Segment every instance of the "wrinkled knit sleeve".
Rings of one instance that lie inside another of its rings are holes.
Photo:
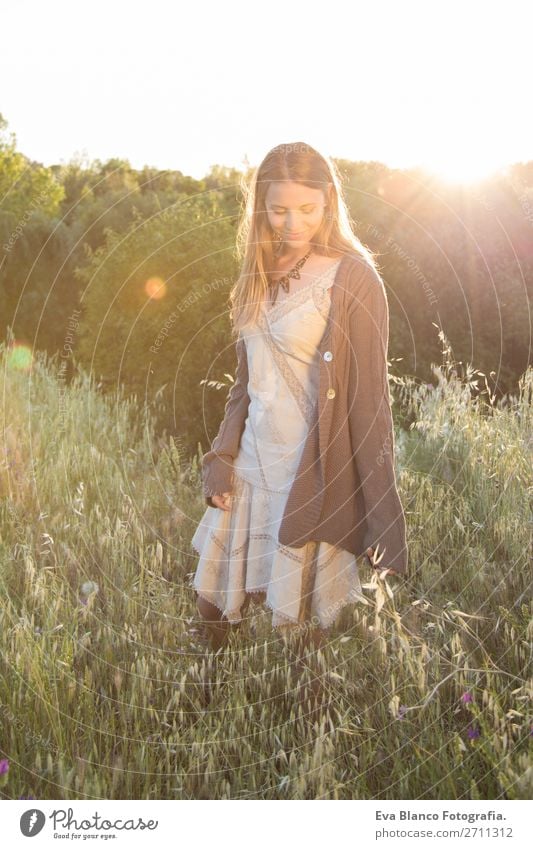
[[[352,445],[364,497],[367,525],[364,547],[379,545],[378,555],[385,552],[379,566],[392,568],[403,574],[407,571],[406,525],[404,513],[397,489],[394,465],[394,435],[387,367],[389,323],[389,312],[385,287],[379,273],[369,266],[353,301],[349,319],[350,355],[348,413]]]
[[[203,490],[206,502],[210,506],[214,507],[210,496],[232,491],[233,486],[232,482],[233,462],[238,453],[242,434],[247,416],[250,401],[248,393],[248,370],[246,344],[243,337],[239,336],[236,342],[237,366],[236,376],[229,393],[225,408],[224,417],[210,450],[202,457],[202,476]]]

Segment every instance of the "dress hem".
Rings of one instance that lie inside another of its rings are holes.
[[[272,613],[284,618],[286,622],[271,624],[272,629],[278,629],[290,627],[301,629],[303,631],[307,630],[309,626],[304,622],[300,622],[277,611],[266,598],[267,588],[263,589],[249,590],[243,590],[246,596],[252,596],[255,594],[265,594],[265,599],[260,602],[268,608]],[[358,603],[369,604],[364,596],[359,594],[355,597],[349,594],[339,603],[337,614],[334,619],[327,624],[316,623],[314,627],[325,632],[330,631],[335,624],[341,612],[350,604],[354,604]],[[214,600],[193,584],[192,587],[198,595],[213,605],[220,610],[230,624],[234,625],[242,623],[244,619],[239,610],[228,613]]]

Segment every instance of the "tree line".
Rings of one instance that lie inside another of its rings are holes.
[[[104,391],[117,386],[143,403],[157,404],[158,426],[178,435],[193,452],[200,441],[204,450],[215,433],[223,411],[226,391],[235,367],[228,317],[228,293],[238,273],[234,249],[236,228],[241,208],[240,170],[216,165],[199,181],[179,171],[132,168],[126,158],[91,162],[78,157],[65,164],[44,167],[17,150],[17,140],[0,114],[0,333],[14,345],[47,352],[69,378],[78,366],[92,373]],[[379,162],[356,162],[336,159],[354,227],[359,238],[375,252],[387,289],[390,311],[390,373],[413,375],[426,383],[432,380],[430,365],[441,357],[439,328],[445,331],[457,360],[471,363],[485,374],[496,396],[514,391],[529,362],[531,346],[529,299],[533,277],[533,162],[513,164],[506,173],[466,187],[445,184],[418,169],[394,170]]]

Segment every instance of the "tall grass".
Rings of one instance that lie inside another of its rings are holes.
[[[344,607],[326,647],[306,657],[308,681],[319,674],[325,689],[323,708],[314,724],[296,697],[296,683],[289,660],[292,644],[270,628],[270,613],[258,605],[224,651],[215,656],[199,640],[194,593],[189,585],[197,561],[189,540],[203,512],[198,456],[188,463],[174,438],[155,438],[152,412],[118,394],[103,396],[90,378],[79,371],[69,387],[63,386],[56,361],[37,356],[30,371],[20,370],[4,345],[0,350],[2,431],[0,443],[0,757],[10,761],[1,792],[4,798],[147,798],[530,799],[533,777],[528,748],[531,738],[529,662],[530,658],[531,466],[533,369],[523,375],[518,396],[497,403],[470,367],[461,376],[447,349],[432,388],[399,378],[394,393],[411,426],[396,435],[398,481],[408,521],[410,571],[406,580],[365,575],[367,603]],[[204,706],[204,684],[212,695],[208,710]]]

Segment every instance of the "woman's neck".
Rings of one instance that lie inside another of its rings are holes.
[[[276,260],[276,266],[280,268],[290,268],[294,266],[298,260],[302,259],[307,253],[312,252],[312,247],[309,243],[307,246],[290,249],[287,251],[283,250]]]

